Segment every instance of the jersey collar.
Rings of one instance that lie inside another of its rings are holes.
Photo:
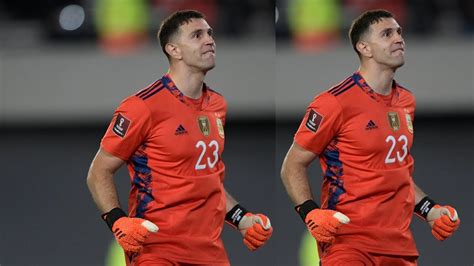
[[[161,78],[162,82],[167,90],[180,101],[191,108],[199,111],[204,109],[208,106],[210,97],[208,91],[207,85],[203,82],[202,92],[202,96],[200,97],[203,97],[202,103],[200,107],[193,103],[190,98],[187,97],[180,91],[172,80],[169,74],[167,73]]]
[[[360,73],[359,71],[358,71],[353,74],[352,78],[356,83],[369,97],[378,102],[385,105],[385,103],[381,96],[374,91],[367,83]],[[390,105],[394,106],[394,103],[398,102],[399,96],[398,84],[397,84],[395,80],[393,80],[392,85],[392,91],[393,95],[392,98],[391,103]]]

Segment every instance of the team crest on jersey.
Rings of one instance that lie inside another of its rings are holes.
[[[220,118],[216,118],[216,122],[218,130],[219,136],[224,139],[225,135],[224,133],[224,129],[222,121]]]
[[[388,120],[391,127],[394,131],[398,131],[400,128],[400,121],[397,112],[389,112],[387,113],[388,117]]]
[[[112,130],[117,135],[122,138],[125,136],[130,125],[131,121],[124,116],[120,113],[119,113],[115,121],[115,123]]]
[[[204,136],[209,136],[210,132],[210,125],[209,120],[207,116],[199,116],[198,119],[198,125],[201,131]]]
[[[309,114],[306,123],[306,127],[313,132],[316,132],[318,129],[323,118],[323,116],[319,114],[315,111],[312,108]]]
[[[414,131],[412,122],[411,117],[409,114],[405,114],[407,126],[409,132],[413,134]]]

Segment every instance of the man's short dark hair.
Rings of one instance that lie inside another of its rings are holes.
[[[158,32],[158,38],[163,51],[169,59],[169,54],[167,53],[165,48],[167,43],[169,43],[170,39],[176,34],[177,34],[181,25],[189,23],[193,19],[203,19],[206,17],[201,13],[194,10],[181,10],[173,13],[166,18],[161,24],[160,28]]]
[[[360,40],[363,35],[367,32],[372,24],[380,22],[384,18],[393,18],[394,16],[389,12],[385,10],[371,10],[365,12],[353,21],[349,31],[349,37],[353,47],[357,54],[360,56],[360,54],[356,47],[357,44]]]

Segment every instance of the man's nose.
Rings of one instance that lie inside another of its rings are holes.
[[[401,34],[396,34],[395,41],[396,43],[400,43],[404,44],[404,39]]]
[[[207,45],[215,45],[215,41],[212,35],[208,34],[206,34],[206,38],[205,43]]]

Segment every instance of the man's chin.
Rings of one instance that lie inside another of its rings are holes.
[[[203,67],[203,71],[207,72],[208,71],[212,70],[215,66],[215,63],[211,64],[208,65]]]
[[[392,68],[395,69],[397,69],[401,67],[405,64],[405,61],[404,60],[400,60],[400,61],[395,62],[392,64]]]

